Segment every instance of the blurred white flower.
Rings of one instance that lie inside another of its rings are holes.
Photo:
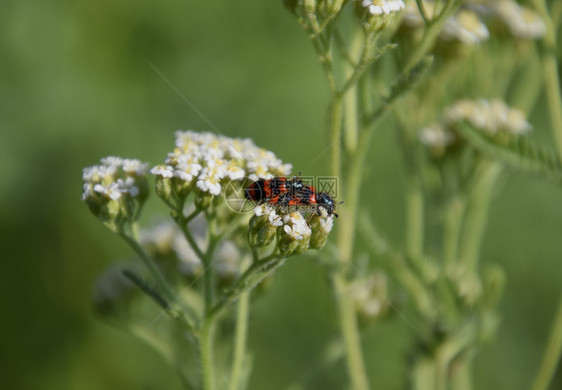
[[[532,126],[526,119],[524,112],[516,108],[511,108],[503,101],[497,99],[489,100],[481,99],[479,100],[460,100],[453,104],[449,108],[445,113],[445,122],[449,124],[454,122],[466,120],[475,127],[488,134],[493,135],[499,132],[515,135],[520,135],[528,132],[532,130]]]
[[[446,129],[443,125],[439,124],[435,124],[428,127],[422,128],[419,133],[419,138],[422,143],[423,144],[430,147],[444,148],[453,144],[455,140],[454,134]]]
[[[514,1],[510,0],[499,0],[494,3],[494,8],[496,15],[501,21],[507,25],[511,32],[516,37],[526,39],[536,39],[542,37],[546,32],[546,25],[542,19],[534,12],[531,9],[521,6]]]
[[[362,0],[362,6],[367,8],[370,13],[374,15],[388,14],[399,11],[405,7],[405,3],[401,0]]]

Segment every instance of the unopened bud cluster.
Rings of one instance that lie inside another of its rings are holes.
[[[256,180],[260,178],[270,178],[276,175],[287,175],[291,169],[291,164],[284,164],[276,157],[274,153],[258,147],[249,139],[230,138],[206,132],[201,133],[192,131],[177,131],[174,151],[168,154],[164,164],[152,168],[151,173],[156,176],[156,190],[158,195],[166,201],[173,199],[177,202],[183,201],[191,192],[195,192],[195,206],[201,209],[209,208],[213,197],[219,196],[226,183],[235,180],[240,180],[247,177],[251,180]]]
[[[144,202],[148,195],[148,188],[146,176],[147,164],[134,159],[123,159],[119,157],[107,157],[102,159],[100,165],[91,166],[83,169],[83,185],[82,200],[86,202],[92,213],[114,231],[120,231],[124,224],[133,220],[137,217]]]

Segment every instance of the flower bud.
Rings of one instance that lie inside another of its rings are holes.
[[[250,241],[250,245],[254,247],[260,247],[269,245],[273,240],[278,227],[282,224],[281,219],[276,215],[274,210],[269,213],[259,214],[259,209],[266,208],[263,206],[256,207],[256,214],[250,220],[250,224],[248,234],[248,240]],[[275,216],[272,222],[272,212]]]
[[[279,231],[279,241],[278,248],[282,257],[286,257],[303,253],[309,248],[311,234],[311,230],[303,216],[297,212],[292,213],[284,216],[284,221],[285,225]]]
[[[326,8],[329,14],[334,15],[338,13],[341,9],[343,4],[343,0],[326,0]]]
[[[199,191],[196,191],[195,194],[194,201],[195,207],[199,210],[203,211],[208,209],[211,205],[213,196],[212,196],[207,193]]]
[[[172,180],[173,179],[160,176],[156,176],[155,187],[156,192],[158,196],[162,199],[166,201],[172,196]]]
[[[323,248],[327,241],[329,233],[332,229],[333,225],[333,215],[327,217],[314,214],[310,220],[310,227],[312,232],[310,240],[310,249],[319,249]]]

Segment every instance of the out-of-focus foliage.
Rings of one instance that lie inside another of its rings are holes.
[[[316,59],[299,26],[277,1],[130,1],[4,0],[0,20],[0,249],[1,365],[3,387],[11,389],[91,389],[182,388],[177,374],[153,350],[134,337],[98,321],[88,303],[96,275],[116,257],[127,259],[131,254],[122,242],[95,221],[80,200],[81,168],[110,153],[157,163],[164,158],[176,129],[219,130],[229,136],[250,137],[304,173],[314,175],[328,174],[324,128],[326,87]],[[554,185],[523,175],[509,175],[500,201],[494,202],[482,258],[498,263],[506,270],[508,285],[500,310],[503,318],[497,342],[480,353],[475,369],[476,389],[527,389],[538,366],[560,287],[562,242],[562,193]],[[255,304],[250,321],[250,349],[255,357],[250,389],[281,389],[306,372],[307,362],[321,355],[325,341],[338,336],[328,285],[310,259],[293,260],[277,273],[271,290]],[[389,124],[381,121],[369,159],[364,194],[374,218],[398,242],[402,227],[402,166]],[[412,331],[399,316],[392,316],[364,334],[364,349],[373,388],[398,388],[404,385],[406,345]],[[310,388],[341,389],[345,369],[340,361],[333,370],[321,374]],[[548,139],[547,119],[541,103],[531,117],[538,139]],[[154,197],[148,201],[144,222],[165,209]],[[153,70],[155,66],[204,116],[198,114]],[[562,376],[559,372],[553,387],[561,386]],[[157,322],[158,307],[152,308]]]

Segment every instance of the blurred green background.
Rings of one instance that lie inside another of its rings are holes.
[[[107,155],[137,158],[157,165],[171,149],[174,129],[209,130],[209,125],[158,76],[148,63],[152,63],[225,135],[250,137],[307,175],[328,174],[327,153],[313,164],[309,163],[327,147],[324,129],[327,88],[309,41],[279,1],[216,1],[82,0],[21,1],[3,0],[0,15],[0,245],[1,261],[0,284],[0,374],[3,389],[180,389],[179,377],[153,350],[134,337],[98,321],[90,307],[90,294],[96,275],[115,260],[131,257],[129,249],[92,216],[81,201],[81,169]],[[510,173],[494,203],[484,249],[484,260],[501,264],[508,276],[506,295],[501,305],[502,323],[496,343],[480,351],[476,366],[476,389],[526,389],[533,382],[561,287],[562,265],[562,213],[560,189],[534,178]],[[270,293],[257,301],[251,315],[250,347],[255,359],[250,389],[282,389],[305,371],[308,363],[320,355],[324,343],[337,335],[331,296],[323,273],[308,258],[293,258],[277,274]],[[378,224],[395,244],[402,242],[402,164],[389,120],[382,124],[374,139],[363,197]],[[364,333],[364,348],[373,389],[402,389],[408,374],[405,362],[413,331],[396,315]],[[345,372],[341,363],[320,375],[310,388],[342,389]],[[545,112],[535,112],[533,119],[539,137],[549,137]],[[153,196],[143,220],[166,211]],[[553,389],[562,387],[562,373],[559,368]]]

